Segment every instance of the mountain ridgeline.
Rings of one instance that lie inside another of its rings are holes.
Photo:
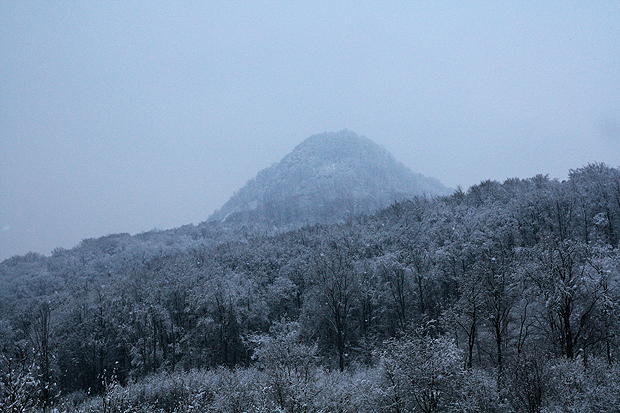
[[[417,196],[428,196],[447,195],[450,191],[437,180],[413,172],[395,159],[389,152],[369,139],[347,130],[315,135],[305,140],[279,162],[261,171],[241,189],[219,210],[210,217],[209,221],[237,221],[296,227],[306,224],[340,222],[357,214],[375,211],[388,206],[394,202]]]

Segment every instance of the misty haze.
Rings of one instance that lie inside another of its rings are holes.
[[[267,4],[116,2],[0,4],[0,413],[9,412],[611,412],[620,411],[620,51],[620,2],[438,3],[281,2]]]

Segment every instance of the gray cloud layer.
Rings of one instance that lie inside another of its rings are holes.
[[[0,259],[31,250],[47,253],[55,246],[71,247],[82,239],[112,232],[135,232],[201,222],[259,170],[280,159],[306,137],[324,131],[351,129],[376,141],[414,170],[439,179],[448,186],[468,186],[484,179],[501,179],[545,173],[562,179],[570,169],[595,161],[619,165],[618,121],[620,117],[620,4],[616,2],[372,2],[272,2],[262,5],[243,2],[129,2],[5,2],[0,8]]]

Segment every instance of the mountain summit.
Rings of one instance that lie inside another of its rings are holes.
[[[385,207],[396,201],[419,195],[431,196],[448,194],[449,190],[438,181],[413,172],[395,159],[389,152],[369,139],[347,130],[338,132],[324,133],[313,136],[305,140],[279,162],[261,171],[208,219],[217,221],[234,220],[248,220],[276,225],[297,225],[320,222],[325,223],[337,222],[358,213],[369,212]]]

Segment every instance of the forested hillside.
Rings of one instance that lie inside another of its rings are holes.
[[[292,229],[296,229],[304,225],[319,223],[339,223],[361,213],[374,212],[395,202],[417,196],[428,196],[447,195],[451,192],[438,181],[413,172],[395,159],[389,152],[369,139],[347,130],[337,132],[328,132],[312,136],[302,142],[280,161],[263,170],[232,196],[230,200],[211,216],[208,220],[250,222]]]
[[[259,224],[214,222],[134,236],[122,234],[87,240],[71,250],[57,250],[49,257],[33,254],[14,257],[0,263],[0,407],[7,412],[43,410],[121,412],[257,411],[514,412],[620,412],[620,250],[620,170],[601,164],[592,164],[572,171],[564,182],[543,176],[499,182],[487,181],[445,197],[418,197],[396,203],[372,215],[359,215],[345,223],[312,226],[273,235]]]

